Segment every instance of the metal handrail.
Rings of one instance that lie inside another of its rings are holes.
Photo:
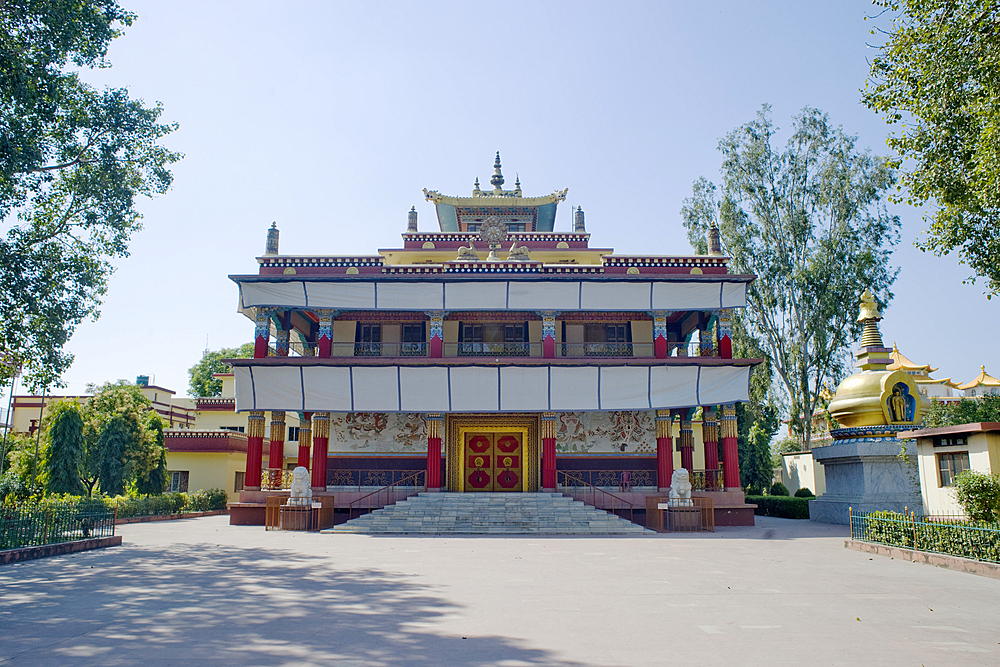
[[[384,507],[389,504],[388,499],[390,490],[404,486],[411,487],[415,490],[409,493],[400,498],[398,495],[398,490],[393,503],[419,493],[417,489],[423,485],[420,479],[427,471],[420,470],[398,481],[369,493],[361,497],[356,499],[349,504],[349,518],[356,518],[354,514],[356,510],[361,511],[360,503],[384,492],[386,493],[386,502],[379,506]],[[372,512],[373,504],[369,501],[366,507],[368,512]],[[413,480],[413,484],[406,484],[409,480]]]
[[[617,514],[616,509],[616,501],[622,504],[621,511],[623,512],[627,510],[629,521],[634,522],[634,504],[623,498],[586,482],[582,478],[570,474],[566,471],[557,471],[557,487],[559,487],[558,480],[560,475],[563,480],[563,493],[573,498],[581,501],[587,503],[585,493],[582,498],[569,491],[569,489],[584,487],[590,491],[592,501],[589,504],[597,508],[597,494],[600,493],[604,497],[610,498],[611,512]],[[568,484],[566,480],[573,480],[575,484]],[[603,507],[600,509],[607,509]]]

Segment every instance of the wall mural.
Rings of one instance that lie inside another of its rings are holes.
[[[560,453],[617,453],[656,454],[654,411],[610,411],[606,412],[557,412],[556,448]],[[426,419],[421,413],[331,413],[330,450],[335,453],[403,453],[422,455],[426,453]]]
[[[618,453],[655,453],[656,449],[654,411],[610,411],[608,412],[563,412],[557,413],[556,452]]]

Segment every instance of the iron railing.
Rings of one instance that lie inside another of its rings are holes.
[[[590,505],[610,512],[634,522],[634,504],[623,498],[586,482],[583,478],[575,475],[575,471],[557,471],[557,490],[575,499]]]
[[[858,512],[849,507],[849,517],[852,539],[928,552],[939,553],[988,562],[1000,563],[1000,524],[974,523],[960,518],[919,516],[914,513],[901,513],[884,511],[868,512]]]
[[[262,470],[260,486],[261,490],[279,490],[291,488],[291,484],[293,479],[293,470],[277,469],[269,468]]]
[[[39,546],[76,540],[113,536],[115,527],[115,512],[111,510],[84,511],[80,508],[47,508],[2,507],[0,511],[0,549],[10,549],[31,546]]]
[[[646,470],[620,469],[602,469],[590,470],[566,469],[561,471],[580,481],[581,484],[604,488],[616,488],[621,491],[629,491],[636,487],[656,487],[656,471]]]
[[[620,343],[596,342],[564,342],[556,345],[557,356],[565,358],[655,358],[655,347],[653,343],[638,342]],[[442,344],[443,357],[542,357],[544,349],[543,342],[450,342]],[[332,358],[357,357],[425,357],[429,355],[429,342],[333,342],[330,354]],[[717,356],[717,351],[711,346],[701,346],[696,342],[669,342],[667,346],[667,357],[678,357]],[[289,348],[289,356],[318,356],[318,344],[295,342]]]
[[[689,476],[693,491],[724,491],[724,482],[723,469],[718,469],[692,470]]]
[[[446,356],[450,348],[454,350],[454,356],[465,357],[508,357],[531,356],[531,351],[532,344],[525,342],[461,342],[444,346]]]
[[[349,506],[349,519],[353,519],[377,509],[393,504],[419,493],[426,488],[424,478],[426,471],[419,470],[393,483],[371,492],[351,502]]]
[[[651,344],[616,343],[598,342],[586,342],[582,343],[562,343],[562,356],[567,357],[618,357],[653,356],[653,348]]]
[[[328,486],[334,486],[341,490],[346,490],[353,488],[359,491],[367,489],[383,487],[400,483],[405,479],[411,478],[416,470],[393,470],[337,468],[328,470],[326,482]]]

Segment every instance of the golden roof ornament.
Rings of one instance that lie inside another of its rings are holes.
[[[505,181],[501,169],[501,160],[499,151],[497,151],[494,166],[494,174],[491,178],[490,182],[494,187],[494,193],[503,193],[502,186]]]
[[[873,319],[876,320],[881,320],[882,316],[872,293],[867,288],[861,296],[860,313],[857,321],[862,322]]]

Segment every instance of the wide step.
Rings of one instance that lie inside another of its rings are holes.
[[[600,535],[653,533],[627,520],[557,493],[422,493],[322,532],[450,534],[565,534]]]

